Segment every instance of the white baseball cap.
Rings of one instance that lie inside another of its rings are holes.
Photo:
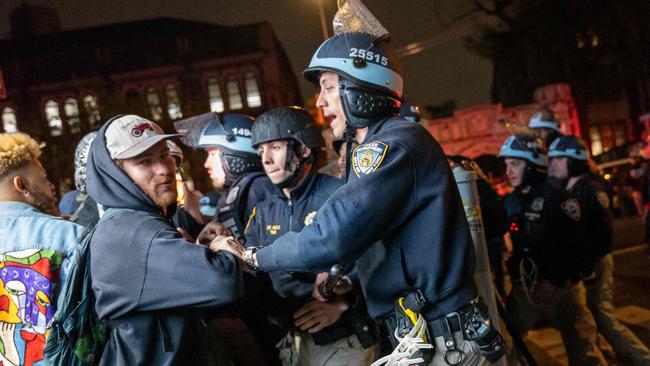
[[[181,137],[181,134],[164,134],[162,128],[155,123],[137,115],[124,115],[112,121],[105,131],[106,146],[112,159],[128,159],[139,155],[147,150],[159,142],[175,138]]]

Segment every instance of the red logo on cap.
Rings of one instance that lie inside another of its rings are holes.
[[[131,134],[136,137],[138,137],[142,136],[142,135],[145,130],[149,130],[154,131],[154,129],[147,123],[143,123],[139,125],[132,129]]]

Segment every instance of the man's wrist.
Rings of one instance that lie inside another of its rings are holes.
[[[254,270],[256,271],[260,269],[257,262],[256,253],[261,247],[259,246],[255,246],[257,247],[249,247],[245,250],[243,258],[249,269]]]

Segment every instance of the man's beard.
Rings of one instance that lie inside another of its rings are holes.
[[[41,211],[47,214],[55,216],[60,216],[61,214],[57,204],[57,200],[48,195],[42,190],[35,187],[30,193],[32,195],[33,199],[32,205]]]
[[[166,191],[161,194],[157,193],[156,189],[159,184],[171,182],[170,183],[173,187],[174,180],[174,176],[169,176],[168,178],[160,177],[153,179],[147,187],[143,190],[146,195],[153,201],[156,206],[162,209],[167,209],[167,207],[175,203],[177,198],[177,193],[175,188],[169,191]]]

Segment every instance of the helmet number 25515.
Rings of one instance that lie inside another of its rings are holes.
[[[349,57],[353,58],[357,57],[386,66],[388,65],[388,58],[378,53],[364,49],[350,48]]]

